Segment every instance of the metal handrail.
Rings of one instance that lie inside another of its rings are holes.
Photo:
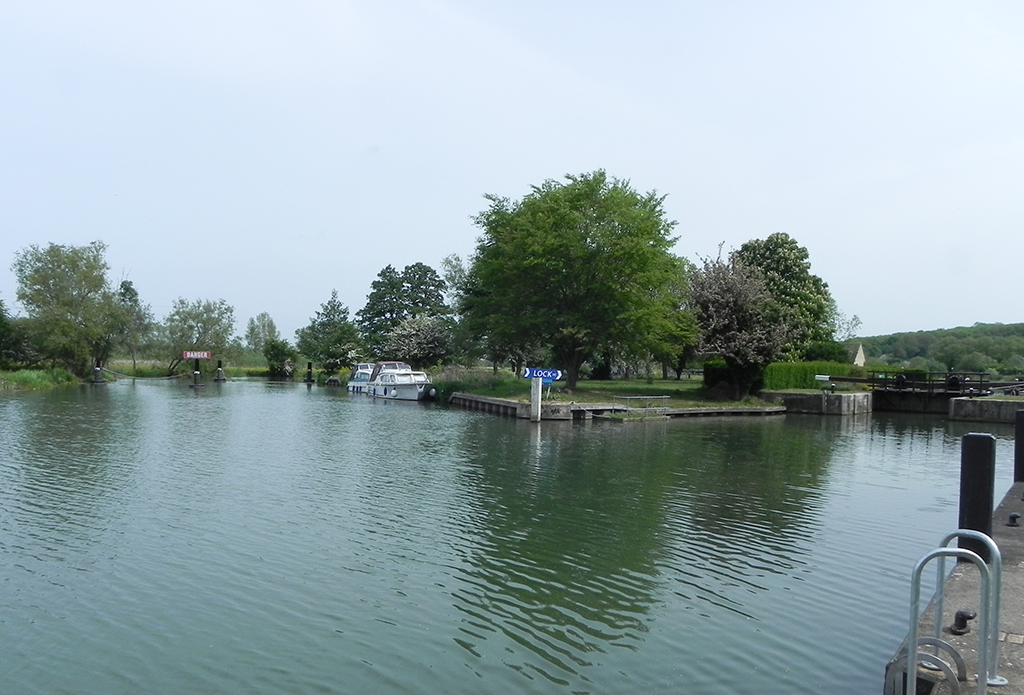
[[[959,529],[946,535],[940,545],[945,548],[954,539],[970,539],[978,541],[985,545],[989,552],[989,560],[987,564],[991,565],[991,586],[989,626],[988,638],[992,647],[988,671],[986,673],[987,685],[998,686],[1007,685],[1007,679],[997,675],[999,644],[999,631],[1002,563],[1000,550],[991,537],[979,531],[967,529]],[[945,556],[940,558],[937,570],[935,606],[935,639],[941,638],[943,604],[945,580]]]
[[[920,618],[919,609],[922,573],[925,566],[931,560],[942,557],[955,557],[973,562],[977,565],[981,574],[981,586],[979,628],[977,695],[986,695],[988,682],[989,664],[988,648],[991,635],[988,624],[991,616],[990,603],[990,571],[988,566],[978,554],[967,549],[942,547],[925,554],[916,564],[911,575],[910,628],[907,643],[907,658],[905,664],[905,685],[909,688],[910,684],[916,682],[917,665],[919,661],[941,661],[937,656],[918,652],[918,625]],[[936,623],[941,622],[941,615],[936,614]]]

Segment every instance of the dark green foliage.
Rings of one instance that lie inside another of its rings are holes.
[[[25,332],[23,322],[13,320],[8,315],[4,303],[0,299],[0,368],[9,369],[28,362],[28,337]]]
[[[731,376],[729,368],[725,361],[721,359],[707,360],[703,366],[703,382],[705,387],[709,388],[713,387],[722,382],[731,383]]]
[[[265,338],[262,353],[266,360],[269,374],[272,378],[290,378],[294,375],[295,364],[298,359],[298,352],[286,340],[275,338]]]

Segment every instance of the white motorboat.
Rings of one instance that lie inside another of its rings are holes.
[[[350,378],[347,385],[347,390],[352,393],[366,393],[366,387],[370,380],[374,365],[370,363],[357,363],[354,367]]]
[[[415,401],[428,399],[436,396],[436,390],[425,373],[421,371],[415,371],[407,363],[392,361],[376,363],[364,391],[370,396],[396,400],[406,400]]]

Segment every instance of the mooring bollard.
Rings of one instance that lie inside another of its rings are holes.
[[[224,371],[222,367],[222,360],[218,360],[216,369],[216,373],[214,381],[219,383],[220,382],[225,382],[226,378],[224,375]]]
[[[312,371],[312,362],[307,362],[307,367],[305,381],[307,388],[311,388],[311,387],[314,382]]]
[[[970,433],[962,436],[959,514],[959,528],[977,531],[992,536],[992,514],[994,507],[995,438],[992,434]],[[958,541],[958,547],[976,552],[986,563],[990,561],[988,546],[970,538],[963,538]]]
[[[98,361],[95,367],[94,366],[92,384],[105,384],[106,382],[102,375],[102,367]]]
[[[1019,482],[1024,481],[1024,410],[1017,410],[1015,414],[1015,424],[1014,463],[1014,482]]]
[[[199,388],[204,385],[200,383],[200,375],[199,360],[198,358],[194,360],[193,382],[189,387],[195,388]]]

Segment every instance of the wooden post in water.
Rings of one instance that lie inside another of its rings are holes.
[[[970,433],[962,436],[959,514],[959,528],[977,531],[992,536],[992,516],[994,505],[995,438],[992,434]],[[983,543],[967,538],[963,538],[958,541],[959,547],[976,552],[986,563],[990,560],[988,547]]]

